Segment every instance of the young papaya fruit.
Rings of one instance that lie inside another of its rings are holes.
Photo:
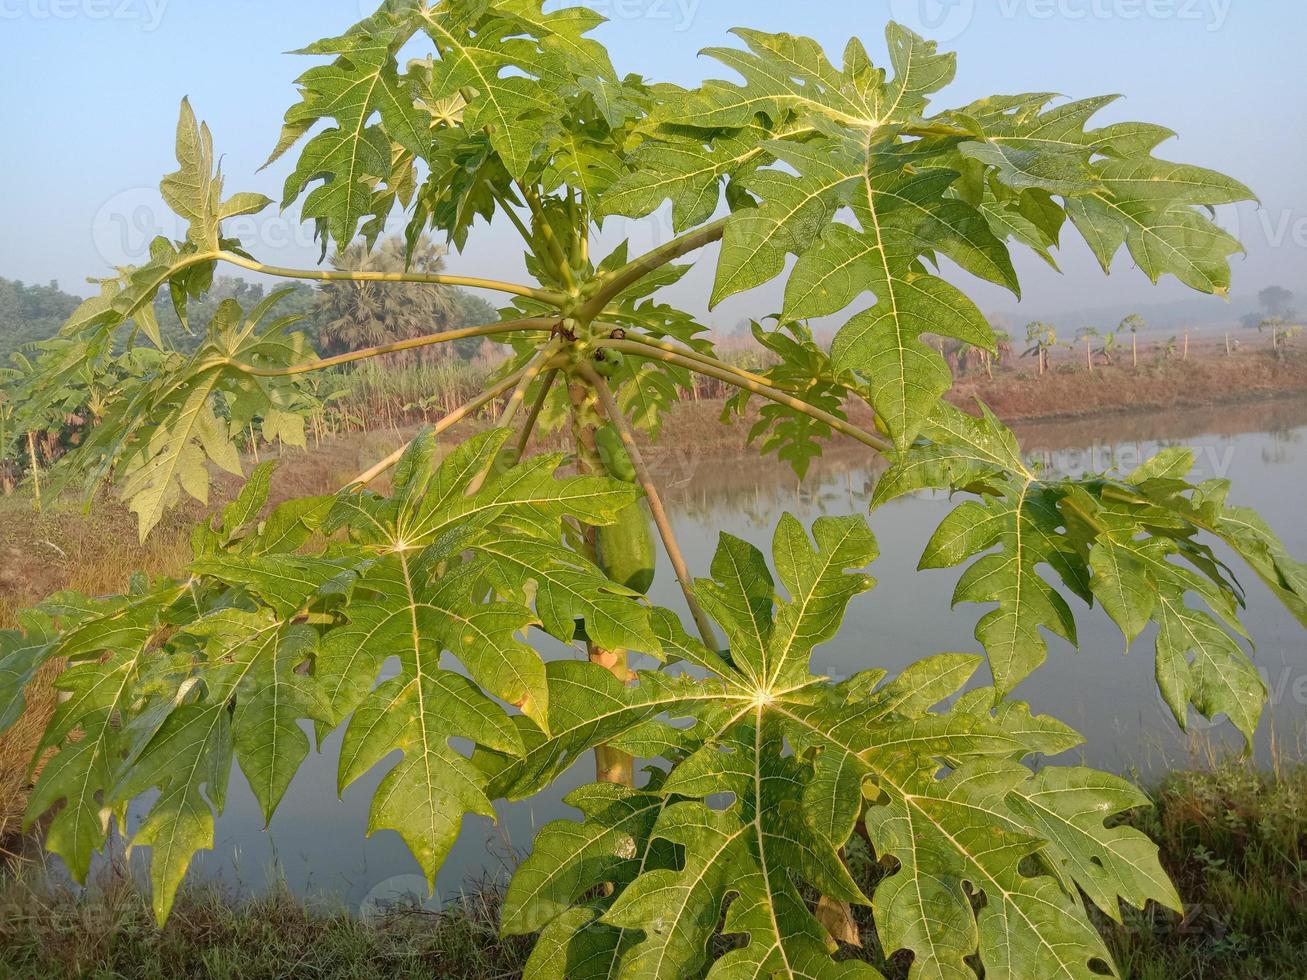
[[[519,461],[515,446],[505,446],[496,455],[490,467],[488,475],[491,480],[496,479],[511,470]]]
[[[595,372],[605,379],[612,379],[624,365],[624,354],[620,351],[609,349],[600,349],[594,354],[593,363]]]
[[[656,557],[653,525],[644,503],[637,501],[620,512],[616,524],[597,527],[596,532],[597,558],[600,567],[614,582],[646,595],[654,580]]]
[[[612,424],[598,427],[595,434],[596,448],[606,470],[611,477],[629,483],[637,482],[636,471],[620,435]]]

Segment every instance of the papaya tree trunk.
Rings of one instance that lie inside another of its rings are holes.
[[[585,384],[574,382],[568,387],[572,408],[573,435],[576,448],[578,472],[583,475],[602,474],[605,470],[597,449],[595,437],[596,429],[602,418],[602,409],[593,390]],[[594,748],[597,781],[633,786],[635,781],[634,756],[604,745]],[[623,683],[628,683],[630,675],[627,651],[605,649],[587,639],[587,653],[590,661],[609,671]],[[585,529],[586,544],[592,559],[597,557],[595,528],[589,527]]]
[[[27,434],[27,440],[33,484],[35,502],[38,512],[42,507],[42,501],[38,459],[33,434],[30,430]]]
[[[1138,364],[1137,334],[1132,334],[1132,367],[1137,368]]]

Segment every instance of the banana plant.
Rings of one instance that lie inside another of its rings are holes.
[[[1302,330],[1301,325],[1294,324],[1281,317],[1273,316],[1260,320],[1257,328],[1259,332],[1270,331],[1273,351],[1278,355],[1281,353],[1282,349],[1290,345],[1292,341]]]
[[[1021,356],[1036,356],[1038,363],[1038,372],[1041,376],[1048,370],[1049,350],[1056,346],[1057,342],[1056,328],[1052,325],[1041,321],[1034,321],[1026,325],[1026,340],[1031,345]]]
[[[597,779],[568,797],[579,816],[543,827],[504,899],[503,932],[538,935],[528,977],[878,977],[844,942],[911,956],[914,977],[1099,977],[1115,971],[1090,912],[1181,904],[1148,839],[1115,819],[1148,800],[1123,780],[1079,766],[1041,764],[1081,742],[1072,728],[1032,710],[1015,691],[1046,658],[1048,633],[1076,640],[1075,604],[1100,605],[1132,642],[1154,623],[1158,686],[1178,721],[1225,714],[1251,739],[1266,693],[1246,650],[1241,587],[1213,547],[1225,543],[1307,624],[1307,573],[1256,514],[1227,505],[1227,483],[1189,481],[1193,456],[1171,449],[1131,473],[1064,481],[1028,467],[1012,434],[982,406],[971,415],[941,400],[952,380],[932,337],[995,349],[994,333],[973,302],[936,271],[940,256],[1017,294],[1014,249],[1048,258],[1063,234],[1080,233],[1106,268],[1124,246],[1146,274],[1225,294],[1236,241],[1206,218],[1207,208],[1252,196],[1237,180],[1154,155],[1170,131],[1145,123],[1091,124],[1110,97],[1063,103],[1046,94],[998,96],[947,109],[932,100],[954,77],[955,57],[899,25],[888,25],[884,67],[855,39],[834,62],[813,39],[744,29],[708,53],[735,77],[686,88],[619,74],[591,32],[602,19],[585,7],[544,10],[539,0],[391,1],[343,35],[316,42],[273,158],[299,150],[282,203],[315,224],[325,250],[375,240],[402,213],[411,243],[442,232],[455,252],[492,217],[521,233],[531,284],[438,273],[292,269],[264,264],[224,231],[224,220],[270,206],[259,194],[225,195],[211,135],[184,102],[165,199],[191,224],[183,241],[155,241],[150,261],[111,280],[63,328],[64,347],[42,365],[50,383],[149,330],[155,295],[166,288],[182,319],[222,264],[289,279],[452,284],[496,291],[507,299],[499,321],[318,359],[272,296],[253,311],[223,303],[197,351],[138,379],[63,467],[91,483],[111,477],[147,532],[182,495],[206,498],[210,464],[243,473],[237,441],[256,417],[291,441],[303,434],[288,386],[296,377],[392,352],[483,336],[509,344],[513,354],[484,392],[335,493],[266,506],[272,462],[253,468],[239,497],[195,530],[188,573],[178,579],[137,577],[123,596],[53,595],[0,637],[0,729],[20,716],[26,683],[51,659],[66,663],[27,820],[54,810],[44,841],[80,879],[113,829],[149,851],[155,913],[165,920],[193,854],[214,844],[214,826],[238,767],[270,821],[316,736],[341,728],[340,789],[382,766],[369,830],[395,830],[433,883],[465,817],[538,794],[593,753]],[[922,567],[964,567],[953,601],[982,605],[974,652],[929,652],[893,679],[874,663],[840,681],[815,672],[812,652],[837,634],[847,606],[872,588],[876,542],[865,515],[779,521],[769,552],[723,533],[709,569],[689,570],[643,450],[694,376],[710,377],[765,405],[754,437],[801,472],[826,440],[843,439],[890,462],[868,505],[936,488],[962,499],[924,548]],[[712,244],[712,304],[783,277],[783,308],[756,331],[781,362],[753,373],[719,360],[705,326],[661,295]],[[605,218],[667,219],[667,241],[645,254],[600,240]],[[662,542],[685,599],[679,610],[649,603],[655,539]],[[842,860],[855,834],[892,870],[868,895]],[[825,350],[801,324],[837,313],[845,323]],[[577,656],[544,660],[527,641],[536,633],[572,646]],[[460,440],[450,430],[493,403],[492,425]],[[563,451],[533,453],[534,432],[561,427]],[[653,657],[652,669],[630,670],[631,650]]]
[[[1114,330],[1101,335],[1101,343],[1096,353],[1101,356],[1105,363],[1111,365],[1115,363],[1115,357],[1118,344],[1117,334]]]

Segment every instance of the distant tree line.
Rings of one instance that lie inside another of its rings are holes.
[[[1302,318],[1294,305],[1294,293],[1277,284],[1259,291],[1260,310],[1242,318],[1243,326],[1270,334],[1272,347],[1278,355],[1283,356],[1285,350],[1303,330]]]
[[[8,361],[9,355],[24,345],[45,339],[54,334],[81,302],[77,297],[64,293],[55,281],[45,285],[27,285],[18,281],[0,278],[0,361]]]
[[[1246,315],[1240,319],[1244,327],[1259,330],[1266,319],[1278,319],[1286,322],[1296,320],[1299,316],[1294,304],[1295,297],[1293,292],[1279,285],[1271,285],[1261,290],[1258,295],[1259,310]]]
[[[289,287],[278,308],[279,314],[301,316],[301,328],[324,356],[360,346],[378,345],[438,331],[497,321],[496,309],[482,298],[459,288],[419,284],[385,290],[358,283],[326,283],[317,288],[299,282]],[[11,354],[54,335],[83,300],[62,290],[56,281],[40,287],[0,277],[0,366],[9,363]],[[231,299],[248,311],[266,296],[270,288],[236,277],[219,277],[204,296],[190,302],[184,326],[165,291],[156,302],[155,311],[164,345],[188,354],[198,347],[221,302]],[[332,260],[335,268],[396,272],[408,268],[433,274],[444,268],[444,249],[424,239],[417,243],[410,257],[401,239],[388,239],[370,254],[354,247]],[[480,350],[482,340],[472,339],[434,348],[442,355],[471,361]]]

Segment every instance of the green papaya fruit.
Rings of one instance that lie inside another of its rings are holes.
[[[605,425],[597,429],[595,435],[596,448],[608,474],[614,478],[632,484],[637,482],[636,471],[620,435],[613,425]]]
[[[490,467],[488,475],[491,480],[496,479],[511,470],[519,461],[516,446],[504,446],[497,454]]]
[[[647,594],[654,580],[656,556],[653,523],[642,501],[637,501],[620,512],[616,523],[596,528],[596,547],[598,564],[611,580],[642,594]]]
[[[624,354],[620,351],[609,349],[599,349],[592,358],[595,372],[605,379],[612,379],[624,365]]]

